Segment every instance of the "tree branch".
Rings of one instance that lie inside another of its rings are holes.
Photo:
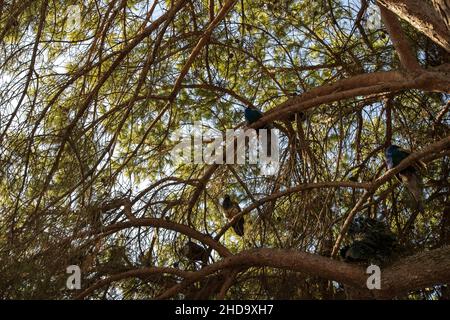
[[[218,262],[207,266],[196,272],[188,272],[170,268],[145,268],[124,272],[99,281],[78,295],[75,299],[83,299],[96,290],[112,282],[133,277],[150,275],[156,273],[169,273],[184,277],[184,281],[172,287],[159,296],[158,299],[168,299],[191,284],[200,280],[220,270],[240,268],[241,270],[252,267],[269,267],[300,272],[308,275],[336,281],[350,287],[368,291],[376,298],[388,299],[405,293],[409,291],[449,282],[450,278],[450,245],[441,248],[421,253],[405,258],[382,270],[381,277],[381,290],[369,291],[366,286],[367,277],[366,270],[361,266],[342,262],[314,254],[288,249],[273,249],[263,248],[244,251],[236,255],[228,257]]]
[[[443,47],[446,51],[450,52],[450,32],[447,28],[444,22],[435,11],[432,6],[425,1],[421,0],[378,0],[378,3],[382,5],[409,23],[415,28],[436,43]]]

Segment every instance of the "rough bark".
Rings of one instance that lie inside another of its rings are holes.
[[[434,7],[422,0],[378,0],[378,3],[393,12],[406,21],[419,31],[441,46],[450,53],[450,32],[447,25],[441,17],[443,15],[437,12]],[[434,0],[435,3],[443,5],[449,1],[447,0]],[[448,8],[448,4],[444,6]]]
[[[176,274],[186,279],[169,289],[157,298],[164,299],[170,298],[193,283],[197,282],[219,271],[229,269],[237,269],[244,270],[251,267],[269,267],[295,271],[309,275],[337,281],[348,287],[349,298],[367,299],[371,298],[382,299],[388,299],[405,294],[411,291],[431,286],[450,282],[450,245],[441,248],[421,253],[402,259],[381,271],[381,290],[368,290],[366,286],[367,276],[365,267],[346,263],[317,255],[295,250],[281,249],[269,249],[265,248],[248,250],[233,256],[227,257],[196,272],[183,272],[177,269],[167,268],[148,268],[133,270],[101,280],[77,296],[78,299],[83,299],[94,291],[114,281],[137,276],[144,276],[148,274],[163,273]]]
[[[450,281],[450,246],[446,246],[441,248],[422,253],[409,257],[405,258],[388,268],[382,275],[382,281],[381,285],[382,289],[378,295],[381,298],[389,298],[415,290],[435,285],[449,283]]]
[[[432,3],[437,13],[445,24],[446,24],[447,29],[450,29],[450,1],[448,0],[431,0]]]
[[[401,62],[402,66],[407,70],[414,72],[420,70],[421,68],[414,53],[408,40],[405,36],[399,21],[396,15],[382,6],[380,6],[381,17],[384,23]]]

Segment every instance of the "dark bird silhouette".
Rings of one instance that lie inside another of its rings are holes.
[[[421,212],[425,211],[424,210],[423,203],[423,182],[419,171],[426,169],[426,165],[421,161],[417,161],[412,165],[407,167],[398,173],[396,176],[399,181],[404,184],[411,194],[415,200],[417,209]],[[394,145],[390,145],[385,151],[386,164],[388,169],[392,169],[401,163],[404,159],[410,155],[410,152],[398,146]]]
[[[245,118],[247,122],[249,125],[253,123],[258,121],[259,119],[263,117],[263,116],[262,112],[257,109],[248,107],[247,106],[244,112]],[[255,128],[258,129],[260,128]]]
[[[250,125],[256,122],[263,117],[263,113],[259,110],[255,108],[246,107],[245,112],[244,110],[244,115],[248,125]],[[256,127],[255,129],[257,133],[258,137],[259,135],[259,129],[263,129],[267,130],[267,139],[266,152],[267,156],[271,157],[271,131],[269,130],[273,129],[273,123],[269,123],[264,125]]]
[[[201,246],[191,241],[188,241],[182,248],[181,252],[186,258],[192,262],[202,261],[205,265],[206,264],[209,256],[207,250]]]
[[[345,261],[352,262],[372,262],[378,264],[380,264],[389,259],[394,253],[397,243],[397,239],[395,236],[385,224],[378,220],[365,217],[356,217],[349,228],[349,234],[354,240],[351,244],[343,247],[340,251],[340,255]]]
[[[238,214],[241,212],[241,208],[239,206],[237,202],[231,200],[230,196],[229,195],[225,195],[222,205],[223,209],[224,209],[225,217],[230,221]],[[232,225],[233,229],[237,235],[242,236],[244,235],[244,225],[245,221],[243,216],[242,216]]]

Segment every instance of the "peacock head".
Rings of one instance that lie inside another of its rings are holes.
[[[391,155],[396,151],[399,149],[400,149],[402,148],[396,145],[391,145],[386,148],[385,153],[387,155]]]

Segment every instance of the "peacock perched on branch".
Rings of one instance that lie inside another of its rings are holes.
[[[244,115],[248,125],[250,125],[256,122],[263,117],[263,113],[259,110],[255,108],[247,107],[244,112]],[[270,130],[274,128],[272,123],[269,123],[255,128],[257,135],[259,135],[259,131],[260,129],[267,130],[267,143],[268,144],[264,145],[266,152],[267,156],[271,157],[271,153],[272,139]]]
[[[423,199],[423,184],[422,177],[419,171],[426,170],[426,165],[421,161],[417,161],[412,165],[407,167],[398,173],[396,176],[399,181],[404,184],[414,198],[416,206],[419,212],[424,212]],[[398,165],[406,158],[412,153],[398,146],[394,145],[390,145],[385,151],[386,164],[388,169],[392,169]]]
[[[229,195],[225,195],[222,205],[223,209],[224,209],[225,217],[230,221],[238,214],[241,212],[241,208],[239,206],[237,202],[231,200],[230,196]],[[242,216],[232,225],[233,229],[237,235],[242,236],[244,235],[244,225],[245,221],[243,216]]]

